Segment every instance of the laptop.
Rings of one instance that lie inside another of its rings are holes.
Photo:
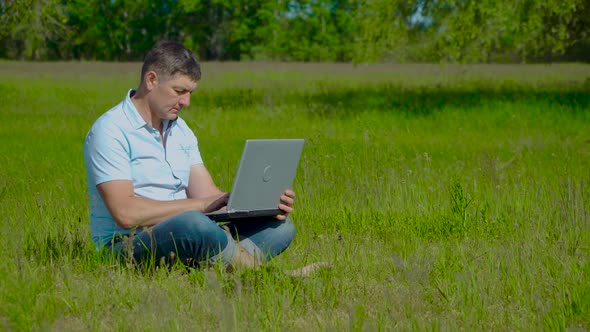
[[[262,140],[247,140],[244,147],[230,196],[227,205],[227,210],[213,212],[205,214],[211,219],[217,221],[231,221],[249,218],[275,216],[282,213],[278,208],[280,197],[286,189],[291,189],[300,158],[304,143],[304,139],[264,139]]]

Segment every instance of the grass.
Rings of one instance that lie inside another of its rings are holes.
[[[141,272],[106,260],[94,250],[90,239],[82,140],[93,121],[136,86],[140,64],[71,63],[37,64],[0,62],[0,104],[0,214],[4,218],[0,233],[5,255],[0,262],[0,328],[7,330],[364,330],[539,330],[590,329],[590,67],[585,65],[522,66],[350,65],[204,63],[204,77],[190,107],[181,114],[198,136],[201,152],[216,182],[228,191],[245,138],[302,137],[307,141],[295,184],[297,237],[289,250],[261,270],[233,274],[178,269]],[[280,272],[316,261],[332,261],[335,268],[306,279],[293,279]]]

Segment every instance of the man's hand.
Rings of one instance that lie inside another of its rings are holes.
[[[295,194],[292,190],[286,190],[280,198],[280,202],[278,208],[285,213],[281,214],[280,214],[275,217],[279,220],[285,220],[289,214],[293,211],[293,206],[294,202]]]
[[[203,212],[206,213],[213,212],[221,209],[226,207],[229,197],[229,193],[223,193],[215,195],[214,195],[203,199],[204,205],[204,207]]]

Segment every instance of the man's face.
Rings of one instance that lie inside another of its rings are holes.
[[[164,79],[156,75],[155,79],[151,81],[151,90],[149,102],[150,109],[153,115],[162,120],[175,120],[183,107],[190,105],[190,97],[192,93],[197,87],[197,83],[187,76],[177,74],[168,79]]]

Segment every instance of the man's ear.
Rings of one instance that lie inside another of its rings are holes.
[[[149,91],[153,90],[158,83],[158,76],[155,71],[149,71],[145,74],[144,79],[145,85],[148,91]]]

